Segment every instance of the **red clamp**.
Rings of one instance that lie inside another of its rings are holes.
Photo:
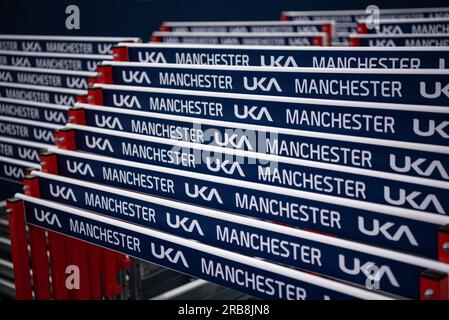
[[[81,103],[88,103],[88,95],[81,95],[76,97],[76,102]]]
[[[76,146],[75,132],[73,129],[69,128],[63,128],[55,132],[55,145],[62,149],[75,151],[77,149]]]
[[[111,84],[113,84],[112,67],[112,66],[103,65],[99,65],[98,67],[97,65],[97,74],[96,83]]]
[[[322,32],[326,33],[328,37],[328,42],[331,43],[332,43],[333,39],[332,40],[333,32],[332,24],[328,23],[325,24],[323,24],[321,28]]]
[[[314,46],[322,46],[324,45],[323,41],[324,42],[322,37],[314,37],[312,42]]]
[[[40,197],[39,177],[37,176],[30,175],[26,175],[23,180],[23,188],[24,192],[26,195],[38,198]]]
[[[368,33],[368,29],[365,23],[364,22],[362,23],[357,23],[356,30],[357,33],[360,34],[366,34]]]
[[[115,48],[114,46],[112,50],[113,54],[113,61],[129,61],[128,49],[129,48],[125,47],[116,46]]]
[[[40,159],[41,171],[47,173],[53,174],[57,174],[58,170],[57,162],[57,158],[56,154],[49,152],[45,151],[40,153]]]
[[[87,103],[95,105],[103,105],[103,89],[101,88],[94,87],[88,89]]]
[[[287,15],[281,14],[280,19],[282,21],[289,21],[292,19]]]
[[[446,226],[442,226],[439,228],[438,237],[438,260],[445,263],[449,263],[449,225],[444,225]]]
[[[421,300],[449,300],[448,285],[448,275],[442,272],[431,270],[427,270],[422,272],[420,278],[420,296]]]
[[[74,107],[68,110],[68,122],[72,124],[85,125],[86,125],[85,109]]]
[[[158,36],[151,36],[150,42],[161,42],[161,38]]]
[[[360,46],[360,39],[354,38],[349,37],[348,40],[348,45],[351,46]]]
[[[133,261],[128,255],[120,254],[121,253],[117,254],[118,263],[119,269],[123,270],[127,269],[132,266],[133,262]]]
[[[170,26],[166,25],[167,24],[162,23],[160,27],[160,31],[164,32],[168,32],[172,30],[171,29]]]

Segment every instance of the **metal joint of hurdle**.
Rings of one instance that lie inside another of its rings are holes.
[[[87,247],[89,259],[89,268],[91,272],[91,281],[90,286],[94,288],[92,294],[95,293],[95,296],[99,297],[100,291],[100,272],[103,276],[102,280],[104,295],[109,298],[114,297],[122,293],[122,288],[117,279],[117,273],[122,270],[129,268],[133,262],[131,258],[123,254],[119,253],[90,244],[85,244]],[[74,131],[71,129],[61,129],[55,133],[55,143],[59,148],[67,150],[76,150]],[[68,115],[69,122],[73,121],[74,114],[71,111]],[[52,153],[53,160],[56,164],[56,155]],[[70,240],[78,243],[78,240]]]
[[[422,273],[419,280],[420,290],[420,298],[423,300],[445,300],[449,299],[448,292],[448,274],[428,269],[423,272]],[[441,226],[438,236],[439,242],[439,261],[446,263],[449,263],[449,226]],[[77,149],[75,139],[75,133],[73,129],[67,128],[69,129],[60,130],[60,134],[64,137],[61,148],[70,148],[70,150],[76,151]],[[69,115],[70,123],[74,124],[85,125],[85,111],[81,108],[71,108],[69,111]],[[316,231],[310,230],[312,232]]]

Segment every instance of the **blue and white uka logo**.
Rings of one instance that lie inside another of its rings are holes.
[[[24,171],[22,168],[12,165],[4,164],[4,173],[6,176],[17,180],[22,179],[23,179],[24,175]]]
[[[177,264],[182,263],[182,264],[185,268],[189,268],[189,265],[182,251],[180,250],[176,250],[176,252],[173,248],[167,247],[163,245],[157,245],[153,242],[151,242],[150,247],[150,251],[152,256],[160,260],[165,260],[173,264]]]
[[[187,196],[195,199],[200,198],[204,201],[210,202],[215,201],[221,204],[223,204],[222,198],[216,188],[212,188],[205,186],[200,186],[196,184],[194,184],[192,188],[189,183],[185,183],[185,191]]]
[[[442,179],[449,180],[449,176],[447,171],[439,160],[429,160],[425,158],[420,158],[412,160],[411,156],[404,156],[403,161],[402,158],[399,165],[395,154],[390,154],[390,166],[394,171],[402,173],[407,173],[414,172],[421,176],[429,177],[436,172]]]
[[[88,175],[92,177],[95,177],[94,173],[90,165],[82,162],[80,162],[73,160],[68,160],[66,161],[67,169],[68,171],[73,174],[78,174],[83,176],[87,176]]]
[[[133,83],[137,84],[141,84],[145,83],[147,84],[151,84],[150,78],[149,77],[147,73],[143,71],[129,71],[123,70],[122,73],[122,77],[124,82],[126,83],[133,84]]]
[[[86,146],[90,149],[105,151],[107,150],[113,154],[114,150],[109,140],[105,138],[98,137],[86,135],[85,138],[85,142]]]
[[[124,130],[122,125],[118,117],[102,115],[94,114],[94,119],[96,126],[103,128],[105,128],[123,131]]]
[[[243,79],[244,88],[249,91],[252,91],[261,90],[265,92],[270,92],[268,91],[272,91],[273,87],[276,92],[282,92],[282,90],[276,78],[272,78],[262,77],[263,78],[252,77],[252,80],[250,80],[245,76]]]
[[[44,117],[47,122],[56,123],[66,123],[67,121],[65,116],[63,112],[54,110],[44,110]]]
[[[86,89],[88,86],[87,79],[83,78],[75,77],[67,77],[66,80],[66,85],[68,88],[81,89]]]
[[[98,45],[97,43],[97,49],[99,54],[103,54],[107,55],[112,54],[112,44],[103,43],[99,43]]]
[[[12,66],[23,67],[32,67],[32,65],[29,59],[25,57],[11,57],[11,64]]]
[[[53,197],[57,198],[61,198],[65,200],[69,200],[74,202],[78,202],[72,189],[68,187],[50,183],[49,186],[50,193]]]
[[[234,115],[239,119],[247,119],[249,118],[256,121],[259,121],[265,118],[265,119],[270,122],[274,122],[267,108],[265,107],[252,106],[250,107],[244,104],[242,108],[235,104],[234,107]]]
[[[39,43],[38,42],[30,41],[25,41],[23,42],[22,43],[22,51],[35,52],[42,52],[42,49]]]
[[[276,67],[298,67],[298,65],[295,60],[292,56],[286,56],[288,57],[282,56],[270,56],[266,58],[263,54],[260,57],[261,62],[261,66]]]
[[[0,81],[3,82],[14,82],[13,79],[12,74],[10,72],[6,71],[0,71]]]
[[[138,98],[135,96],[131,95],[117,94],[113,94],[112,97],[114,106],[119,107],[135,108],[142,109],[141,105]]]
[[[164,56],[161,52],[139,52],[137,53],[139,62],[154,63],[167,63],[167,62]]]
[[[74,105],[75,103],[75,98],[71,96],[60,94],[55,94],[54,99],[56,104],[64,105],[68,106],[70,105]]]
[[[33,134],[34,138],[40,141],[49,142],[51,142],[51,144],[54,140],[54,136],[52,131],[47,129],[37,128],[33,128]]]
[[[170,214],[168,211],[166,214],[166,221],[168,226],[174,229],[180,229],[185,232],[189,233],[193,233],[195,232],[202,236],[204,236],[204,234],[198,220],[189,218],[187,217],[182,217],[177,214]],[[171,217],[174,216],[174,218]]]
[[[39,210],[36,208],[34,208],[34,215],[36,220],[42,223],[48,224],[48,225],[52,226],[56,226],[60,228],[62,228],[62,226],[58,217],[56,213],[53,213],[49,211],[45,211],[41,209]]]
[[[449,139],[449,135],[446,131],[446,129],[449,125],[449,121],[443,121],[437,124],[435,120],[428,120],[428,125],[426,126],[421,126],[422,120],[416,118],[414,119],[413,120],[413,129],[416,135],[417,135],[425,137],[429,137],[433,136],[437,134],[441,137],[447,139]]]
[[[410,206],[415,209],[422,211],[427,211],[434,212],[432,208],[435,208],[436,212],[442,214],[446,214],[446,212],[438,198],[435,194],[428,194],[424,196],[421,191],[414,191],[408,194],[406,190],[402,188],[398,189],[396,198],[394,200],[389,186],[384,186],[384,198],[387,203],[397,206],[402,206],[406,205]]]
[[[398,225],[392,222],[386,222],[382,224],[378,219],[372,219],[371,227],[367,226],[366,218],[362,216],[358,216],[358,228],[360,232],[368,236],[373,237],[377,237],[380,235],[389,240],[390,241],[398,242],[406,239],[410,244],[414,246],[418,246],[418,242],[408,226],[404,225]]]
[[[242,177],[246,177],[239,163],[235,161],[231,161],[227,159],[223,161],[221,159],[217,158],[212,158],[208,156],[206,158],[206,164],[208,169],[213,172],[217,172],[221,171],[226,174],[229,175],[233,175],[237,170],[238,174]]]
[[[447,98],[449,98],[449,83],[448,83],[444,85],[440,82],[435,82],[434,85],[433,90],[432,90],[427,87],[428,85],[426,82],[422,81],[420,83],[420,93],[422,97],[429,99],[433,99],[440,98],[442,94],[443,95]]]
[[[39,156],[39,152],[36,150],[35,150],[28,148],[22,147],[18,147],[18,154],[20,159],[24,159],[30,161],[39,161],[40,157]]]

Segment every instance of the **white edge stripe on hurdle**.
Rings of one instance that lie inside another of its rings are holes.
[[[50,123],[42,122],[40,121],[28,120],[17,118],[5,116],[0,116],[0,121],[5,121],[23,124],[26,125],[31,125],[56,130],[60,129],[64,127],[64,125],[58,125]]]
[[[62,93],[79,95],[83,95],[87,94],[87,90],[79,90],[75,89],[61,88],[46,86],[31,85],[25,84],[14,83],[4,82],[0,82],[0,86],[5,87],[17,88],[20,89],[29,90],[44,91]]]
[[[40,165],[38,164],[12,158],[8,158],[6,157],[0,156],[0,160],[1,162],[5,162],[13,165],[17,165],[21,166],[28,167],[35,169],[40,169]]]
[[[61,149],[54,146],[49,146],[48,151],[58,154],[113,164],[161,172],[207,181],[233,186],[238,185],[248,189],[252,189],[300,198],[342,205],[342,206],[355,207],[371,211],[415,220],[428,222],[440,225],[448,224],[448,217],[434,213],[396,207],[357,200],[322,194],[276,186],[268,185],[263,185],[259,183],[216,176],[170,168],[151,165],[125,160],[97,155],[88,153],[83,153]]]
[[[89,213],[85,211],[32,197],[27,196],[19,193],[14,196],[25,201],[48,207],[82,217],[138,233],[181,245],[219,257],[245,264],[258,269],[265,270],[314,285],[333,290],[364,299],[386,299],[390,300],[391,298],[355,287],[316,276],[251,257],[203,244],[195,241],[189,240],[165,233],[124,222],[93,213]]]
[[[4,34],[0,34],[0,39],[13,40],[33,40],[40,41],[40,40],[44,41],[48,40],[61,41],[80,41],[103,42],[109,42],[130,41],[140,41],[141,39],[137,37],[92,37],[84,36],[86,37],[80,36],[58,36],[36,35],[24,35]]]
[[[45,73],[67,75],[79,76],[94,77],[98,75],[98,72],[84,71],[63,70],[59,69],[40,68],[28,67],[18,67],[12,66],[0,65],[0,70],[6,70],[13,71],[26,72]]]
[[[420,143],[373,138],[345,135],[301,130],[297,129],[281,128],[224,121],[174,115],[162,113],[158,113],[134,110],[125,110],[120,108],[116,108],[104,106],[92,105],[80,103],[76,103],[74,107],[81,107],[88,110],[92,110],[102,112],[118,113],[128,115],[167,120],[185,122],[194,124],[236,128],[244,130],[250,130],[262,132],[270,134],[282,134],[294,136],[300,136],[318,138],[323,139],[362,143],[380,146],[384,146],[423,151],[449,154],[449,146],[436,145]]]
[[[236,66],[214,65],[199,65],[177,64],[162,64],[154,63],[132,62],[104,61],[102,65],[107,66],[130,67],[151,68],[153,67],[171,69],[183,69],[206,70],[240,71],[254,71],[261,72],[286,73],[298,74],[303,73],[315,73],[358,74],[385,74],[432,75],[449,75],[449,70],[439,69],[415,69],[411,70],[405,69],[352,69],[330,68],[323,68],[301,67],[297,68],[283,67],[272,67],[250,66]]]
[[[15,99],[5,98],[0,97],[0,102],[11,103],[36,107],[48,108],[65,111],[69,110],[71,108],[68,106],[60,105],[47,103],[41,102],[37,102],[26,100]]]
[[[257,38],[258,37],[299,37],[318,36],[327,37],[327,33],[319,32],[247,32],[243,33],[231,32],[174,32],[156,31],[151,34],[154,36],[163,36],[184,37],[240,37],[244,38],[251,37]]]
[[[226,50],[227,49],[233,49],[253,51],[262,50],[298,51],[343,51],[347,52],[370,51],[385,51],[389,52],[406,51],[423,51],[427,52],[429,48],[423,47],[348,47],[344,48],[338,47],[330,47],[326,46],[322,47],[300,46],[286,46],[281,48],[278,46],[265,46],[233,45],[220,45],[220,49]],[[139,43],[121,42],[116,45],[119,47],[142,48],[177,48],[184,49],[182,48],[203,49],[217,49],[217,45],[203,44],[205,45],[200,44],[168,43]],[[449,51],[449,47],[440,46],[442,47],[438,47],[432,48],[432,51]],[[351,34],[351,32],[344,32],[345,36]],[[337,36],[342,32],[336,32]]]
[[[77,54],[49,52],[37,52],[5,50],[0,50],[0,55],[19,56],[41,57],[62,58],[84,59],[101,60],[113,60],[113,55],[91,54]],[[127,43],[129,42],[124,42]]]
[[[349,35],[349,37],[354,38],[422,38],[434,38],[445,37],[449,37],[449,34],[445,33],[434,33],[432,34],[428,33],[400,34],[364,34],[353,33]],[[413,69],[416,70],[426,70],[424,69]],[[366,69],[369,70],[371,69]]]
[[[108,90],[118,90],[138,92],[163,93],[181,95],[188,95],[201,97],[205,97],[237,99],[277,102],[297,103],[323,105],[357,108],[396,110],[443,113],[449,114],[449,108],[444,106],[435,106],[423,105],[405,104],[387,103],[340,100],[321,99],[277,96],[269,96],[249,94],[207,91],[200,91],[180,89],[159,88],[132,86],[105,84],[95,83],[92,88],[102,88]]]
[[[269,20],[264,21],[181,21],[166,21],[162,22],[162,25],[172,27],[180,27],[187,26],[185,27],[207,26],[259,26],[270,25],[281,26],[312,25],[335,24],[335,22],[331,20],[313,21],[289,21]]]
[[[45,144],[37,142],[25,140],[18,139],[0,136],[0,141],[3,142],[9,143],[22,145],[26,146],[31,147],[46,149],[53,145],[47,144]]]
[[[220,220],[253,227],[263,230],[280,233],[300,239],[304,239],[342,248],[346,248],[363,253],[374,255],[382,258],[383,257],[392,260],[406,263],[424,268],[434,269],[442,272],[449,273],[449,264],[444,263],[400,252],[342,239],[323,235],[294,228],[263,221],[258,219],[215,210],[183,203],[127,191],[119,189],[109,188],[102,185],[82,181],[78,181],[75,185],[84,186],[132,198],[136,198],[140,200],[168,207],[186,211],[206,217],[211,217]],[[39,176],[46,177],[58,181],[73,183],[73,179],[58,180],[58,176],[51,176],[37,172],[31,172]]]
[[[298,11],[283,11],[282,14],[296,16],[309,16],[314,15],[318,16],[329,15],[347,15],[366,14],[365,8],[360,10],[330,10]],[[449,7],[435,7],[433,8],[408,8],[382,9],[382,14],[407,13],[435,12],[444,11],[449,11]]]
[[[421,17],[419,18],[399,18],[393,19],[389,18],[387,19],[381,18],[379,19],[379,23],[380,25],[385,24],[393,24],[410,23],[431,22],[449,22],[449,17]],[[359,23],[363,23],[366,21],[363,19],[358,19]]]
[[[426,178],[406,176],[406,175],[377,171],[368,169],[364,169],[339,165],[285,157],[262,153],[250,152],[242,150],[226,148],[218,146],[207,145],[178,140],[174,140],[119,131],[81,125],[77,125],[68,123],[65,127],[84,131],[97,133],[150,142],[190,149],[192,148],[226,154],[234,156],[255,158],[275,162],[280,162],[289,164],[321,169],[330,170],[347,173],[349,169],[352,174],[358,174],[371,177],[386,179],[423,185],[449,190],[449,182]]]

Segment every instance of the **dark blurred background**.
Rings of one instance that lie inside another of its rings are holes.
[[[348,0],[344,1],[332,0],[107,0],[9,0],[0,0],[0,34],[31,34],[78,35],[117,36],[139,36],[148,42],[148,35],[159,27],[160,23],[165,20],[177,21],[211,20],[279,20],[280,12],[284,10],[317,10],[340,9],[364,9],[367,5],[374,4],[381,8],[427,7],[449,6],[449,0],[423,0],[419,1],[409,0],[383,0],[361,1]],[[71,4],[79,6],[81,14],[81,30],[66,30],[65,25],[65,8]]]

